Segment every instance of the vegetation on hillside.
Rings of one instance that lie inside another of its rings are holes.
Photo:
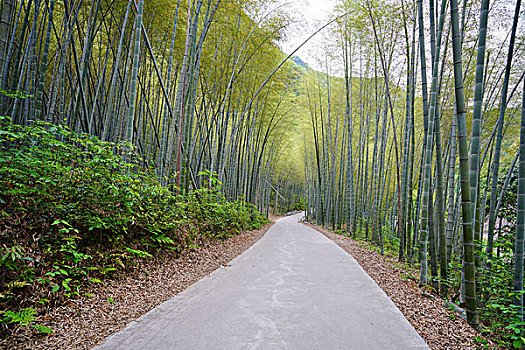
[[[141,168],[130,145],[101,141],[92,135],[71,132],[67,127],[40,121],[31,126],[14,125],[8,118],[3,118],[0,134],[0,202],[2,206],[0,213],[0,269],[1,275],[0,306],[5,310],[2,319],[3,326],[25,324],[27,320],[34,320],[34,312],[59,304],[68,298],[87,293],[90,287],[134,264],[136,259],[151,258],[159,252],[170,249],[179,252],[189,247],[197,247],[213,239],[224,239],[247,230],[258,229],[268,221],[256,209],[254,205],[242,201],[230,202],[220,193],[221,184],[212,173],[206,172],[199,174],[210,185],[188,194],[180,194],[161,186],[153,170]],[[114,153],[120,149],[126,149],[127,161]],[[33,324],[40,331],[50,331]]]

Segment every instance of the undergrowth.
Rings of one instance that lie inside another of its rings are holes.
[[[42,122],[27,126],[14,125],[7,117],[0,117],[0,307],[0,326],[3,334],[16,327],[27,327],[43,334],[53,331],[37,324],[38,315],[46,310],[82,293],[142,259],[152,258],[158,250],[169,249],[179,252],[188,247],[198,246],[209,240],[226,238],[244,231],[260,228],[266,221],[251,204],[243,202],[229,202],[220,193],[220,184],[209,171],[199,175],[208,177],[210,186],[185,195],[179,195],[160,185],[153,170],[140,168],[129,145],[104,142],[90,135],[71,132],[65,127]]]
[[[478,298],[478,308],[481,324],[480,333],[484,336],[490,338],[499,348],[510,349],[523,349],[525,345],[525,323],[521,319],[518,308],[512,304],[512,298],[525,294],[525,290],[517,293],[512,292],[513,251],[514,233],[515,229],[511,224],[503,227],[494,244],[496,253],[485,267],[481,267],[478,276],[484,276],[486,272],[482,269],[490,269],[490,279],[484,278],[477,282],[481,284],[481,293]],[[367,249],[384,255],[392,260],[398,260],[399,240],[396,236],[391,234],[387,228],[383,227],[383,248],[378,237],[371,237],[365,225],[359,225],[353,235],[349,235],[345,230],[334,230],[334,233],[349,237],[360,242],[361,246]],[[448,293],[445,299],[455,302],[459,295],[461,279],[461,261],[455,258],[450,262],[448,280],[449,286]],[[411,264],[396,262],[395,266],[405,271],[401,274],[401,279],[409,279],[419,283],[419,262],[415,261]],[[479,348],[492,348],[484,337],[479,336],[474,339],[478,344]],[[437,291],[429,284],[424,287],[437,296]],[[460,317],[454,311],[450,311],[450,318]],[[485,240],[481,244],[481,250],[485,251]],[[459,307],[465,307],[461,302]],[[434,277],[429,276],[429,281]]]

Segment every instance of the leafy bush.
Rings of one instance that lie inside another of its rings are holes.
[[[82,287],[102,280],[137,259],[151,258],[155,250],[169,248],[179,251],[215,238],[223,239],[243,231],[261,227],[267,221],[256,210],[253,205],[242,202],[228,202],[220,193],[220,184],[212,173],[204,173],[209,179],[210,186],[186,195],[178,195],[161,186],[152,170],[140,168],[130,145],[104,142],[90,135],[74,133],[62,126],[42,122],[29,126],[14,125],[8,118],[0,117],[0,255],[0,307],[7,309],[34,305],[28,300],[43,300],[54,303],[79,294]],[[3,324],[12,323],[13,317],[4,319]]]

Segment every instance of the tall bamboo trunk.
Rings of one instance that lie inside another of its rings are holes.
[[[524,269],[523,265],[524,259],[525,222],[525,80],[523,86],[522,103],[521,120],[519,152],[519,169],[518,184],[517,207],[516,232],[515,241],[514,273],[513,284],[514,290],[517,294],[513,297],[513,302],[519,309],[519,314],[523,321],[523,314],[524,298],[522,293],[523,287],[523,277]]]
[[[2,6],[0,16],[0,84],[1,84],[3,80],[4,67],[7,61],[7,58],[11,28],[13,13],[15,9],[15,0],[2,0]],[[3,100],[3,95],[0,100]],[[0,89],[2,86],[0,85]],[[0,106],[2,105],[0,102]]]
[[[501,149],[503,134],[503,128],[505,113],[507,105],[508,86],[509,82],[514,50],[515,39],[517,27],[521,6],[521,0],[517,0],[516,3],[514,16],[510,39],[508,50],[504,79],[502,87],[501,99],[499,112],[497,133],[494,153],[493,164],[492,181],[490,201],[487,250],[488,260],[492,255],[492,249],[495,225],[497,214],[496,209],[497,199],[499,170],[501,153]]]
[[[133,59],[133,63],[130,87],[130,97],[129,99],[130,103],[127,116],[126,141],[131,144],[133,143],[134,127],[135,107],[136,101],[137,79],[139,66],[140,52],[141,27],[142,21],[144,0],[139,0],[138,5],[138,9],[135,21],[135,25],[134,38],[135,36]]]
[[[465,104],[463,86],[463,76],[459,22],[458,7],[457,0],[450,0],[452,37],[454,66],[455,103],[456,105],[458,130],[458,144],[460,163],[462,207],[463,237],[464,257],[463,257],[465,280],[467,321],[473,328],[478,328],[479,322],[477,307],[475,279],[474,250],[474,241],[472,224],[473,218],[473,214],[471,208],[471,200],[469,174],[468,153],[468,148],[466,132]]]

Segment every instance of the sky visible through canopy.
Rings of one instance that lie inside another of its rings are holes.
[[[289,1],[283,0],[282,4],[287,7],[287,12],[293,14],[294,22],[286,31],[286,38],[279,43],[285,53],[290,53],[315,31],[326,23],[330,18],[330,16],[338,0],[295,0]],[[322,53],[324,45],[327,41],[329,31],[324,31],[316,35],[295,54],[315,69],[322,70],[323,64],[323,57]]]

